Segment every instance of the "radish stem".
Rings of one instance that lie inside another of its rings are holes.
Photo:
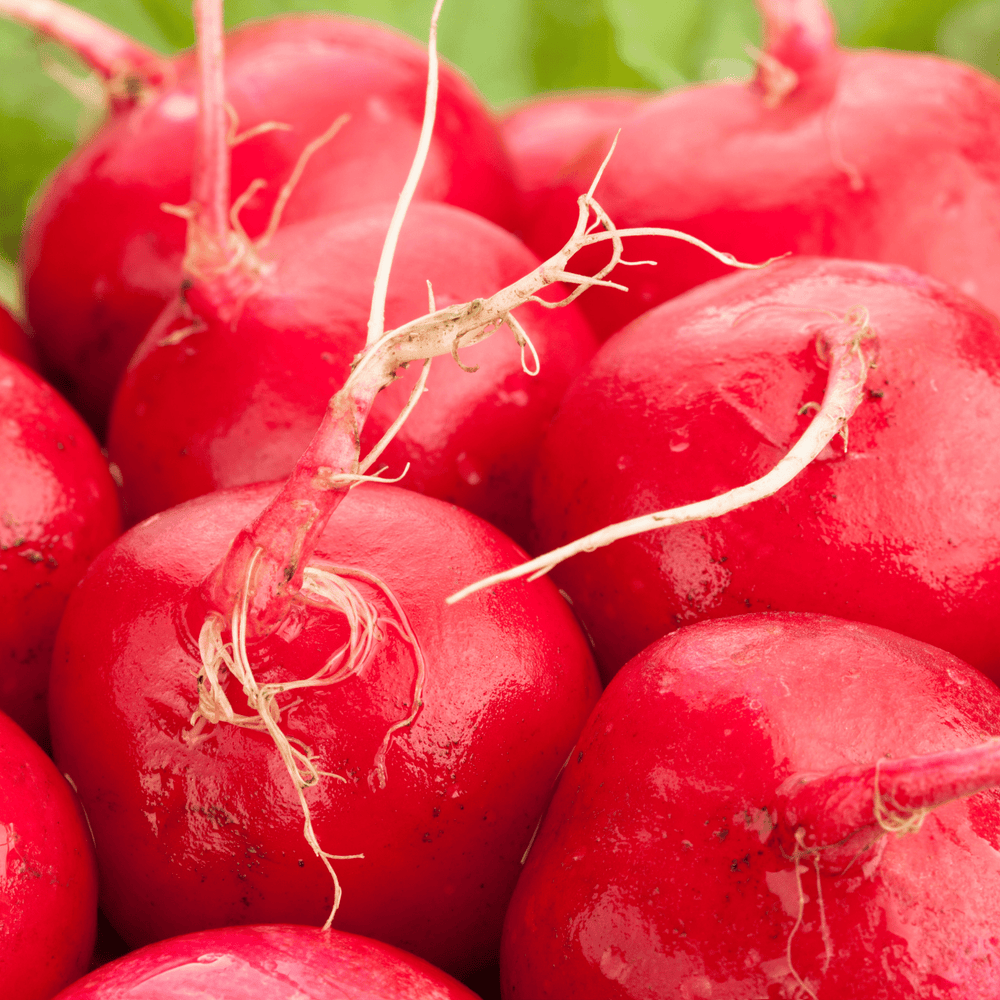
[[[836,27],[824,0],[756,0],[762,19],[764,47],[767,54],[799,73],[820,65],[828,60],[836,51],[835,41]]]
[[[882,759],[872,766],[844,768],[823,776],[798,776],[785,783],[780,812],[785,825],[805,832],[799,838],[806,849],[815,850],[838,844],[864,828],[872,828],[876,834],[892,832],[900,835],[917,830],[927,813],[947,803],[1000,785],[1000,740],[992,740],[972,747],[895,759]]]
[[[198,141],[192,184],[192,197],[195,208],[194,224],[202,245],[195,254],[188,253],[198,261],[191,269],[196,273],[209,261],[217,268],[228,264],[228,248],[230,233],[230,173],[229,122],[225,93],[222,0],[196,0],[194,7],[200,87]],[[201,260],[207,254],[208,261]]]
[[[168,60],[99,20],[58,0],[0,0],[0,15],[30,28],[68,48],[108,82],[122,84],[112,89],[132,98],[136,97],[144,85],[154,87],[163,83],[170,71]]]

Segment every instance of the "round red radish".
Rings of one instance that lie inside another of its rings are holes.
[[[3,485],[0,501],[0,666],[0,709],[13,717],[36,740],[47,743],[46,693],[54,638],[68,595],[94,557],[121,532],[116,486],[91,431],[61,397],[35,373],[7,356],[0,355],[0,467]]]
[[[881,51],[844,51],[834,44],[834,28],[822,0],[760,0],[766,44],[754,81],[694,86],[676,90],[644,105],[624,122],[617,149],[598,187],[597,198],[618,227],[660,226],[679,229],[745,261],[756,262],[789,252],[901,263],[951,283],[1000,312],[1000,285],[995,276],[1000,260],[1000,84],[974,69],[930,55]],[[612,277],[630,287],[627,297],[611,289],[594,289],[580,303],[599,335],[607,336],[653,306],[727,270],[692,246],[656,238],[639,238],[628,242],[626,259],[658,261],[658,266],[621,269]],[[576,216],[576,196],[588,188],[607,148],[582,156],[546,208],[539,207],[524,239],[543,258],[557,248]],[[573,261],[584,272],[608,256],[591,250]]]
[[[856,262],[797,259],[714,282],[649,312],[609,341],[564,398],[539,455],[533,505],[540,549],[548,550],[615,522],[719,495],[758,478],[775,466],[808,424],[825,386],[824,337],[860,319],[862,305],[881,348],[865,401],[849,422],[847,442],[835,439],[813,463],[777,494],[720,518],[670,527],[622,541],[566,562],[555,574],[593,638],[605,678],[657,637],[688,621],[762,610],[823,612],[877,624],[941,646],[995,675],[1000,668],[1000,620],[994,611],[1000,578],[1000,423],[1000,322],[976,303],[905,268]]]
[[[417,957],[377,941],[341,932],[294,925],[229,927],[190,934],[149,945],[91,973],[58,994],[56,1000],[117,1000],[126,995],[132,1000],[187,1000],[193,996],[224,1000],[249,1000],[265,996],[270,1000],[378,1000],[476,1000],[475,994],[447,975]]]
[[[534,226],[535,216],[568,180],[574,160],[589,153],[605,156],[618,130],[629,115],[635,112],[650,95],[622,90],[545,95],[533,99],[507,112],[499,121],[500,133],[511,159],[515,184],[519,198],[519,229],[530,232]],[[556,234],[552,234],[553,250],[562,245]],[[589,184],[581,190],[569,189],[573,201]]]
[[[311,749],[322,778],[304,791],[318,841],[324,851],[365,858],[332,862],[344,891],[335,926],[405,947],[457,975],[490,963],[497,947],[503,912],[520,869],[520,859],[570,748],[598,694],[598,682],[586,643],[564,601],[550,585],[518,587],[502,597],[490,593],[448,609],[443,600],[462,578],[516,562],[521,551],[495,529],[455,507],[393,487],[360,486],[345,499],[323,534],[310,566],[334,565],[379,612],[372,659],[360,674],[333,686],[290,692],[277,700],[288,737]],[[324,922],[335,899],[334,885],[303,835],[303,809],[271,736],[226,723],[192,729],[192,714],[199,705],[199,632],[207,614],[201,586],[240,528],[259,514],[276,487],[259,486],[211,494],[155,516],[127,533],[97,560],[71,600],[60,630],[53,677],[52,722],[56,760],[75,780],[93,826],[101,870],[102,910],[133,946],[207,927],[276,921]],[[259,684],[312,674],[346,640],[349,629],[343,614],[308,603],[305,590],[277,631],[247,647]],[[237,712],[247,713],[248,701],[231,678],[227,690]],[[426,675],[407,640],[406,617],[423,653]],[[412,725],[391,732],[411,715],[414,698],[422,704]],[[377,787],[381,747],[384,754],[384,788]],[[366,581],[365,572],[383,580],[385,592]]]
[[[511,1000],[712,997],[835,1000],[851,997],[988,999],[996,996],[996,926],[1000,913],[1000,761],[1000,691],[973,669],[952,655],[884,630],[821,616],[766,614],[700,623],[660,640],[629,663],[609,686],[583,731],[531,852],[507,915],[502,952],[503,996]],[[986,787],[972,798],[948,801]]]
[[[60,169],[43,194],[27,226],[22,253],[29,321],[57,383],[94,426],[102,429],[114,388],[133,350],[180,283],[185,236],[184,221],[161,210],[163,202],[182,206],[190,200],[197,113],[197,70],[190,52],[160,64],[160,81],[146,84],[139,99],[116,102],[104,127]],[[291,16],[244,25],[226,38],[226,98],[238,117],[240,134],[269,122],[289,125],[241,141],[232,151],[232,197],[238,197],[259,177],[268,183],[244,207],[239,218],[252,238],[264,234],[274,203],[306,148],[345,113],[351,117],[337,135],[313,155],[284,208],[285,223],[397,196],[413,154],[423,110],[427,58],[420,46],[382,26],[330,15]],[[513,223],[513,198],[506,155],[482,102],[456,70],[442,68],[438,123],[418,197],[460,205],[503,224]],[[73,46],[75,35],[51,31]],[[90,60],[101,70],[100,52]]]
[[[7,308],[0,304],[0,352],[19,361],[32,368],[37,368],[37,357],[31,342],[20,323],[12,315]]]
[[[69,786],[37,744],[7,716],[0,711],[0,978],[4,996],[15,1000],[47,1000],[62,987],[82,974],[87,968],[94,942],[97,914],[97,874],[92,845],[82,814]]]
[[[127,515],[133,522],[205,492],[287,476],[318,427],[330,396],[343,382],[365,341],[371,290],[392,208],[388,205],[286,227],[272,241],[267,269],[242,297],[229,286],[197,286],[165,310],[133,360],[117,394],[109,429],[109,453],[122,470]],[[527,538],[530,477],[542,431],[571,379],[585,366],[597,344],[574,306],[553,311],[531,303],[517,311],[538,352],[540,374],[525,375],[513,333],[503,330],[485,342],[459,352],[462,364],[481,369],[470,374],[445,357],[432,366],[425,396],[379,461],[393,477],[412,464],[401,485],[466,507],[522,541]],[[488,295],[532,271],[539,263],[516,238],[484,219],[448,206],[417,202],[410,211],[395,258],[386,317],[390,329],[428,312],[427,280],[431,282],[438,308]],[[420,370],[415,366],[377,399],[363,438],[366,450],[376,443],[406,402]]]

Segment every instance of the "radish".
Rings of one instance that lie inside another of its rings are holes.
[[[846,51],[835,46],[835,27],[822,0],[758,0],[766,43],[753,82],[689,86],[647,103],[623,124],[617,151],[602,181],[601,203],[619,226],[677,227],[745,260],[754,261],[789,252],[901,263],[951,283],[1000,312],[1000,285],[995,276],[1000,259],[1000,85],[974,69],[933,56],[877,51]],[[606,336],[658,303],[723,272],[716,263],[679,245],[643,239],[630,246],[630,257],[657,260],[659,266],[631,273],[627,297],[597,289],[581,303],[598,334]],[[547,209],[538,209],[525,241],[544,259],[574,217],[575,195],[585,190],[604,150],[583,157]],[[600,255],[591,251],[574,265],[590,270]]]
[[[46,694],[53,641],[67,598],[92,559],[121,532],[117,492],[106,461],[89,429],[63,399],[39,376],[11,358],[0,354],[0,466],[3,482],[3,500],[0,509],[0,671],[0,709],[14,718],[34,739],[47,744]]]
[[[95,427],[102,430],[114,387],[133,350],[179,284],[184,242],[184,222],[160,210],[162,204],[184,205],[191,197],[190,178],[196,131],[197,68],[190,52],[166,61],[89,17],[53,0],[1,0],[0,11],[46,33],[78,53],[106,81],[112,99],[109,119],[98,133],[65,164],[49,184],[27,226],[22,252],[28,319],[58,385]],[[236,116],[226,123],[233,149],[233,197],[250,193],[238,216],[247,234],[265,240],[275,224],[396,197],[406,173],[421,116],[426,57],[416,44],[381,26],[330,15],[295,16],[248,24],[226,37],[226,100]],[[457,71],[445,67],[441,76],[441,117],[417,196],[462,206],[504,224],[514,221],[509,166],[485,107]],[[334,138],[330,126],[344,114],[351,116]],[[250,188],[260,178],[267,186]]]
[[[267,731],[242,728],[198,705],[216,683],[202,670],[207,605],[200,584],[243,526],[259,516],[276,487],[258,486],[211,494],[161,514],[130,531],[97,559],[67,608],[57,644],[51,698],[55,757],[79,788],[95,833],[101,876],[102,908],[119,933],[133,946],[205,927],[279,921],[323,923],[340,892],[304,836],[299,794],[306,796],[314,839],[324,850],[357,858],[333,863],[344,892],[336,926],[405,947],[460,975],[495,955],[503,913],[525,848],[563,762],[600,690],[586,643],[563,600],[549,584],[446,609],[442,600],[462,576],[512,564],[521,552],[494,529],[458,508],[387,486],[360,486],[338,510],[304,573],[307,586],[276,633],[247,644],[257,688],[310,677],[333,656],[325,687],[306,685],[271,702],[305,773],[298,793]],[[257,716],[233,676],[221,687],[237,715]]]
[[[0,352],[21,362],[31,368],[37,368],[37,358],[32,344],[21,325],[4,306],[0,304]]]
[[[531,230],[535,216],[567,181],[573,162],[581,156],[594,152],[602,159],[612,140],[626,118],[637,110],[650,95],[643,92],[613,91],[596,91],[591,93],[548,94],[528,101],[508,111],[499,121],[500,133],[511,159],[515,184],[519,198],[519,231]],[[568,187],[569,201],[575,207],[576,199],[589,185],[589,181],[579,190]]]
[[[18,1000],[48,1000],[55,992],[86,971],[95,936],[97,909],[97,876],[92,845],[82,815],[69,786],[37,744],[7,716],[0,711],[0,977],[5,997]]]
[[[593,638],[605,679],[652,640],[688,621],[765,610],[824,612],[881,625],[945,648],[995,676],[1000,668],[1000,628],[993,597],[1000,583],[1000,538],[996,531],[1000,479],[1000,322],[980,306],[943,285],[901,267],[857,262],[798,259],[773,265],[764,271],[721,279],[651,311],[608,342],[564,398],[540,452],[533,502],[539,550],[551,549],[605,526],[662,507],[676,507],[746,483],[772,467],[807,423],[826,379],[826,344],[831,336],[856,322],[860,303],[880,344],[880,358],[845,441],[835,441],[780,494],[705,523],[680,524],[581,555],[555,572]]]
[[[757,614],[689,626],[653,644],[620,671],[586,724],[529,857],[506,919],[501,964],[506,999],[710,997],[834,1000],[851,997],[991,999],[996,996],[996,924],[1000,914],[1000,724],[1000,691],[967,664],[940,650],[874,627],[813,615]]]
[[[330,396],[349,374],[351,361],[365,343],[372,285],[392,211],[388,205],[285,227],[269,246],[269,269],[239,301],[228,281],[206,290],[198,282],[162,314],[131,363],[116,396],[109,427],[109,452],[123,472],[126,511],[133,522],[205,492],[288,475],[318,426]],[[452,364],[435,366],[427,380],[427,395],[382,456],[394,476],[411,464],[402,485],[467,507],[523,543],[528,537],[530,477],[543,429],[573,377],[581,371],[597,347],[592,334],[574,306],[554,312],[530,302],[519,310],[520,321],[537,352],[535,378],[524,372],[514,337],[495,338],[460,352],[463,366],[480,368],[474,376]],[[396,251],[386,315],[390,325],[399,325],[427,311],[427,281],[441,307],[488,295],[536,268],[539,263],[516,238],[483,219],[449,206],[421,203],[412,208]],[[376,443],[404,406],[418,376],[415,368],[377,398],[362,441],[366,450]]]
[[[376,941],[340,932],[293,925],[275,925],[228,928],[191,934],[150,945],[97,970],[59,993],[56,1000],[118,1000],[122,997],[162,1000],[187,1000],[193,996],[224,1000],[245,1000],[265,996],[270,1000],[387,1000],[476,1000],[475,995],[455,980],[416,957]]]

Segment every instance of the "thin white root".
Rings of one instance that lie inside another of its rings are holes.
[[[805,896],[802,884],[802,872],[808,870],[801,863],[801,859],[806,852],[804,845],[804,830],[800,828],[795,835],[798,847],[792,857],[798,900],[798,910],[796,920],[786,941],[786,960],[789,971],[799,988],[808,996],[814,1000],[818,1000],[817,994],[802,978],[795,968],[792,957],[792,942],[803,922],[805,903]],[[819,872],[817,867],[817,881],[819,878]]]
[[[788,483],[816,458],[833,437],[842,431],[862,398],[862,389],[873,358],[865,354],[862,345],[873,337],[866,312],[858,309],[843,320],[853,326],[853,332],[831,367],[826,394],[821,408],[803,435],[769,473],[754,481],[711,499],[645,515],[606,527],[523,564],[471,584],[446,599],[446,603],[452,604],[478,591],[500,583],[524,577],[533,580],[545,574],[565,560],[583,552],[590,552],[619,540],[656,529],[687,522],[718,517],[772,495]]]
[[[239,117],[231,103],[227,101],[225,107],[230,125],[227,135],[227,145],[232,148],[260,135],[273,131],[292,131],[292,125],[276,121],[266,121],[239,133]]]
[[[368,325],[367,344],[369,346],[381,340],[384,330],[384,315],[388,284],[392,263],[401,229],[427,159],[435,121],[439,81],[437,49],[437,27],[443,0],[436,0],[431,19],[428,47],[428,70],[424,114],[415,155],[405,182],[397,202],[383,246],[376,275]]]
[[[883,760],[881,757],[875,764],[873,796],[873,809],[875,821],[882,830],[900,837],[919,831],[928,814],[932,812],[933,808],[903,808],[894,802],[887,802],[881,791],[880,784],[880,771]]]
[[[270,242],[279,226],[284,209],[301,178],[311,157],[321,148],[331,140],[350,119],[350,115],[345,113],[338,117],[327,130],[304,147],[288,180],[281,188],[272,210],[266,230],[254,243],[255,250],[260,251]]]
[[[540,372],[540,362],[538,354],[529,336],[520,323],[511,313],[506,318],[507,324],[514,334],[521,351],[521,366],[524,373],[532,377],[537,376]],[[525,350],[526,346],[530,351],[533,361],[532,368],[528,368],[525,358]]]
[[[424,362],[421,372],[408,400],[406,405],[379,441],[359,464],[359,472],[364,473],[381,454],[401,428],[421,397],[425,389],[432,359],[427,357]]]
[[[204,726],[225,723],[250,730],[266,732],[272,739],[293,784],[304,817],[303,834],[308,845],[325,866],[334,884],[334,902],[324,927],[329,928],[340,905],[342,890],[332,861],[362,858],[363,854],[337,855],[322,850],[314,829],[305,789],[316,785],[324,774],[346,783],[346,778],[318,770],[312,750],[297,738],[287,736],[281,728],[281,713],[301,703],[298,699],[280,707],[278,697],[287,693],[338,684],[362,674],[390,627],[410,646],[417,666],[408,717],[390,726],[374,757],[368,785],[374,790],[385,788],[387,779],[386,758],[393,734],[412,725],[422,707],[426,665],[419,643],[399,602],[381,580],[365,571],[331,566],[307,566],[299,600],[307,604],[343,614],[349,626],[348,640],[309,678],[262,684],[255,679],[246,648],[247,615],[255,568],[264,550],[258,547],[249,562],[244,583],[230,622],[217,612],[208,614],[198,637],[201,667],[197,674],[198,706],[190,718],[192,728],[184,737],[191,743],[203,738]],[[253,715],[236,714],[225,692],[227,674],[239,681]],[[385,616],[347,579],[351,575],[377,589],[391,606],[392,616]],[[222,639],[228,627],[232,642]]]

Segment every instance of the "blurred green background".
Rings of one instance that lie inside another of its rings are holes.
[[[540,91],[605,86],[664,89],[690,81],[749,75],[752,67],[746,46],[759,44],[759,25],[752,0],[446,0],[440,28],[440,50],[469,74],[489,101],[499,108]],[[23,218],[30,199],[52,169],[101,119],[101,88],[55,46],[41,42],[19,25],[0,23],[0,298],[16,301],[15,261]],[[1000,75],[1000,0],[829,0],[844,44],[935,51]],[[83,0],[76,4],[166,54],[193,43],[189,4],[183,0]],[[380,19],[424,39],[433,0],[344,0],[338,4],[310,0],[228,0],[228,24],[283,11],[329,9]]]

